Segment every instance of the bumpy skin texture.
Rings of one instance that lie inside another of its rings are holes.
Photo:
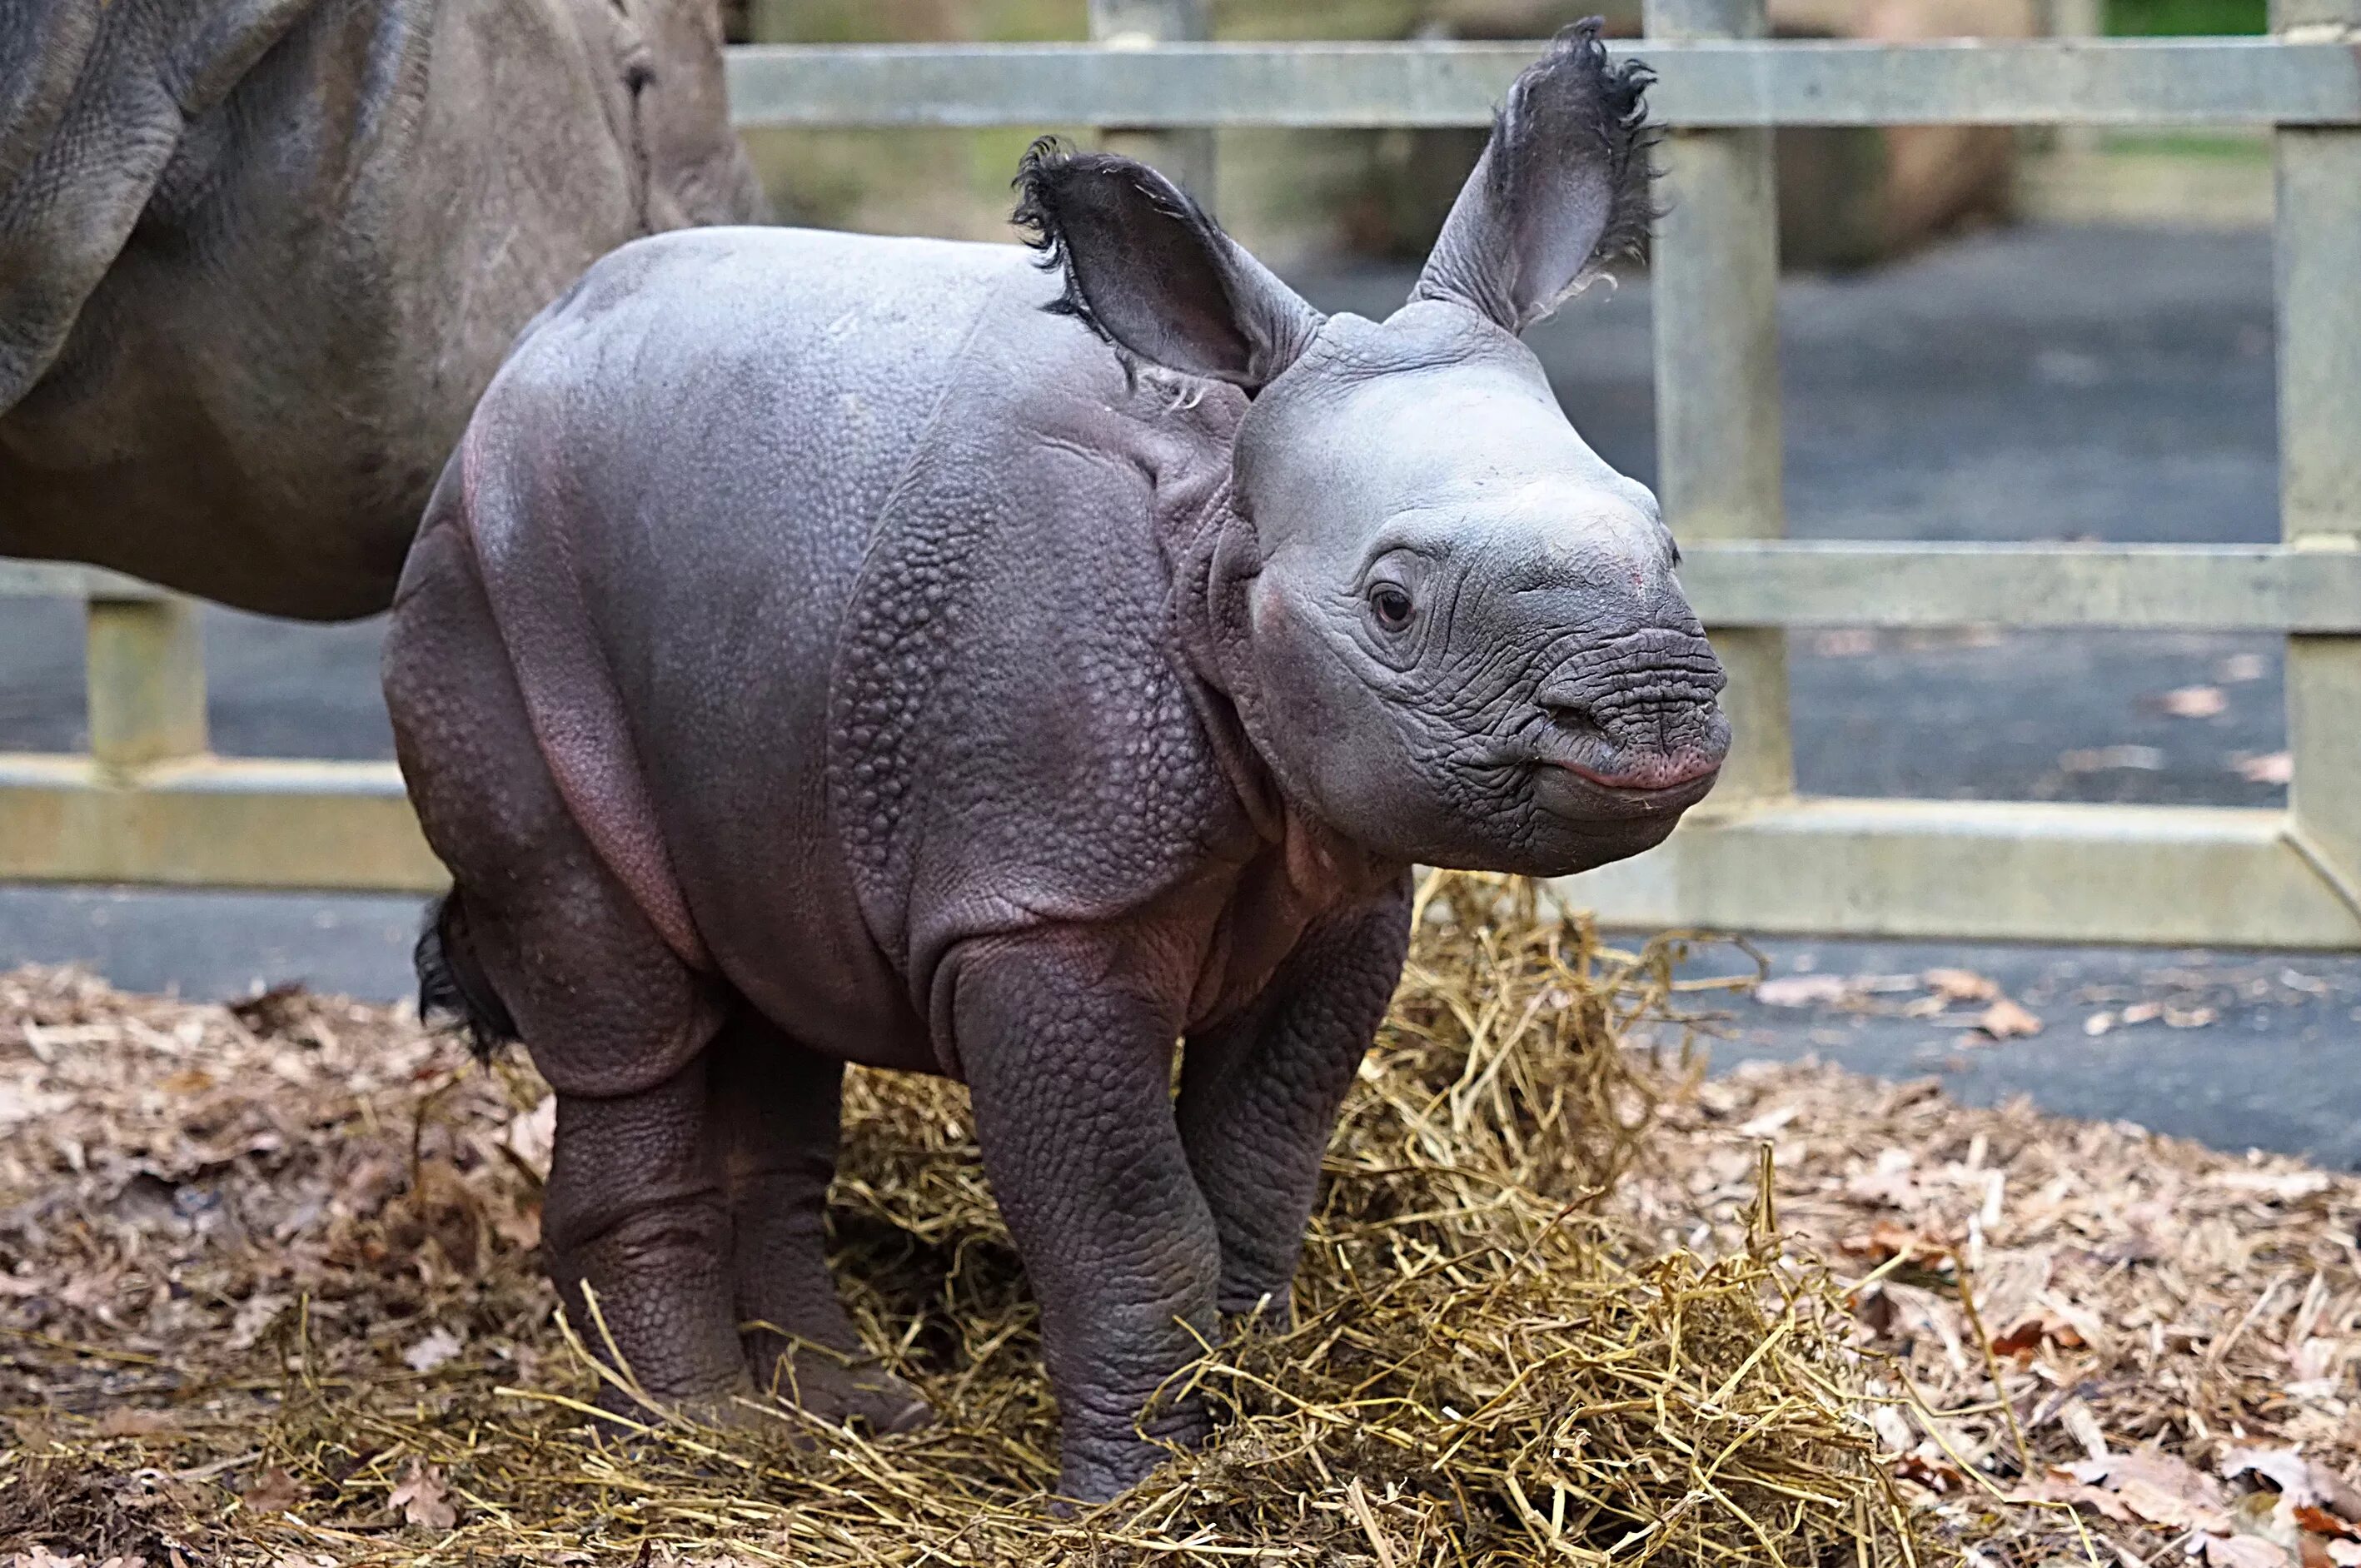
[[[1039,148],[1025,168],[1025,206],[1061,278],[1006,247],[773,230],[709,229],[639,242],[604,261],[535,323],[485,398],[438,488],[399,594],[386,655],[387,691],[412,798],[456,883],[421,969],[496,1029],[505,1013],[561,1097],[546,1222],[554,1274],[577,1310],[594,1289],[622,1354],[655,1394],[719,1415],[757,1387],[888,1426],[924,1419],[909,1392],[859,1355],[819,1255],[841,1062],[950,1074],[970,1084],[986,1168],[1043,1307],[1047,1365],[1063,1412],[1063,1492],[1104,1498],[1206,1429],[1202,1406],[1161,1393],[1226,1313],[1280,1317],[1337,1107],[1400,976],[1412,859],[1557,875],[1645,849],[1708,786],[1727,742],[1712,657],[1679,591],[1654,502],[1582,446],[1512,329],[1467,299],[1427,297],[1382,323],[1312,313],[1151,170]],[[1481,204],[1445,254],[1495,258],[1552,298],[1628,215],[1548,194]],[[1637,127],[1637,84],[1578,33],[1526,78],[1515,126]]]
[[[726,116],[717,0],[8,0],[0,38],[0,554],[91,561],[256,610],[313,619],[346,619],[385,608],[436,471],[520,327],[598,255],[632,238],[685,225],[751,222],[763,200]]]

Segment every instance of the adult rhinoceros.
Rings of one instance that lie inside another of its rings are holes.
[[[650,231],[757,216],[761,194],[727,121],[717,0],[0,0],[0,554],[94,562],[256,611],[328,620],[384,609],[428,492],[469,411],[521,326],[597,256]]]

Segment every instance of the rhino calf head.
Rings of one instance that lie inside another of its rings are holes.
[[[1385,321],[1320,313],[1228,237],[1176,185],[1135,160],[1038,144],[1020,174],[1022,221],[1068,281],[1060,305],[1146,367],[1234,383],[1253,399],[1234,444],[1232,508],[1251,525],[1252,547],[1227,553],[1237,610],[1220,629],[1222,663],[1253,740],[1286,792],[1349,839],[1387,858],[1543,875],[1569,874],[1651,847],[1711,787],[1730,741],[1716,699],[1724,677],[1674,574],[1679,555],[1652,493],[1594,454],[1563,415],[1538,360],[1517,335],[1638,244],[1649,214],[1642,67],[1609,65],[1594,29],[1562,39],[1557,60],[1521,76],[1408,302]]]

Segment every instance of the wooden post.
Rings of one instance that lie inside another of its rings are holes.
[[[2361,549],[2361,127],[2282,125],[2276,129],[2276,253],[2282,537],[2296,549],[2345,552]],[[2298,635],[2288,639],[2286,682],[2292,779],[2290,792],[2295,843],[2352,905],[2361,902],[2361,636]],[[2361,0],[2273,0],[2272,25],[2280,33],[2361,44]]]
[[[1169,42],[1202,41],[1210,37],[1208,0],[1089,0],[1090,38],[1105,48],[1136,49]],[[1112,126],[1100,128],[1099,140],[1103,148],[1146,162],[1174,181],[1209,210],[1214,207],[1214,133],[1209,129],[1148,131]]]
[[[1685,540],[1760,538],[1784,535],[1783,465],[1776,342],[1777,222],[1772,133],[1766,128],[1675,129],[1663,144],[1664,213],[1656,225],[1652,265],[1660,496],[1676,536]],[[1714,798],[1726,805],[1791,795],[1794,788],[1784,632],[1774,629],[1724,629],[1711,638],[1730,680],[1724,700],[1735,739]],[[1646,31],[1651,38],[1678,40],[1762,38],[1768,33],[1764,0],[1646,0]]]
[[[93,756],[105,768],[131,770],[170,759],[203,754],[207,747],[205,680],[196,607],[183,598],[91,598],[86,606],[86,708]]]
[[[2095,39],[2105,36],[2104,0],[2052,0],[2049,19],[2051,36],[2063,38]],[[2097,128],[2083,124],[2057,126],[2053,144],[2058,153],[2085,160],[2099,152],[2102,144]]]

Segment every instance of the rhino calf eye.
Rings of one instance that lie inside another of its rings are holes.
[[[1408,593],[1399,587],[1391,584],[1380,584],[1370,591],[1369,601],[1374,616],[1380,627],[1389,631],[1400,631],[1408,626],[1414,608]]]

